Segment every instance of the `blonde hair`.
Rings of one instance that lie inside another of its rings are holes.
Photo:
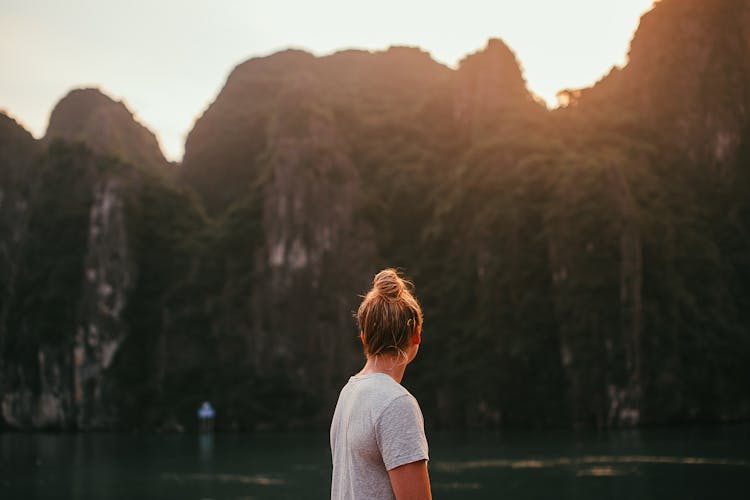
[[[381,271],[374,276],[372,289],[366,294],[356,314],[360,333],[362,337],[366,356],[376,356],[382,354],[398,354],[405,357],[405,350],[409,345],[415,330],[421,331],[423,320],[422,310],[417,300],[411,292],[412,283],[402,278],[395,269],[389,268]]]

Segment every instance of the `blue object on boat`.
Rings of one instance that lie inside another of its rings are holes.
[[[215,411],[209,402],[205,401],[201,406],[198,411],[198,417],[201,419],[213,419],[215,416]]]

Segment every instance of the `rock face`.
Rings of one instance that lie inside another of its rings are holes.
[[[667,145],[685,153],[691,163],[706,165],[723,174],[738,161],[738,153],[747,134],[750,121],[750,102],[747,91],[750,81],[750,6],[745,0],[720,0],[709,2],[698,0],[677,1],[664,0],[643,16],[630,48],[627,66],[614,71],[594,87],[583,91],[579,101],[581,106],[608,107],[605,101],[619,101],[622,113],[631,113],[640,117],[642,124],[653,135],[663,138]]]
[[[87,249],[83,264],[85,276],[81,294],[81,309],[72,349],[73,367],[73,388],[77,429],[110,428],[117,422],[111,399],[111,382],[106,373],[128,332],[123,315],[134,280],[134,264],[131,257],[126,226],[124,202],[124,180],[116,178],[101,179],[93,186],[92,201],[89,213]]]
[[[70,381],[68,375],[71,364],[70,352],[65,348],[66,335],[53,335],[51,322],[59,321],[62,332],[70,326],[70,319],[66,312],[76,299],[68,290],[69,302],[59,288],[55,294],[51,289],[45,298],[33,304],[30,295],[35,285],[49,272],[49,289],[56,285],[66,288],[75,282],[76,266],[66,259],[57,259],[56,251],[43,250],[49,244],[42,239],[62,229],[70,231],[71,238],[59,241],[56,249],[64,254],[75,251],[79,226],[76,222],[76,210],[60,211],[60,204],[50,206],[52,177],[45,158],[36,156],[30,163],[25,179],[26,189],[19,189],[15,194],[22,198],[27,211],[17,229],[22,236],[17,242],[19,258],[12,262],[13,273],[4,285],[7,292],[3,302],[4,315],[2,343],[3,351],[2,377],[3,383],[2,418],[9,425],[16,427],[62,427],[71,417],[71,402]],[[49,228],[43,212],[55,206],[55,223],[59,229],[48,235],[44,235],[44,230]],[[51,258],[40,269],[44,257]]]
[[[135,278],[135,272],[127,224],[126,205],[136,191],[138,169],[95,155],[83,144],[65,144],[57,139],[48,148],[3,115],[0,121],[0,166],[3,209],[0,216],[3,251],[1,283],[0,352],[0,423],[15,428],[56,428],[77,429],[112,428],[118,424],[111,367],[129,330],[124,319],[124,313]]]
[[[0,413],[5,421],[18,426],[22,423],[15,420],[16,415],[22,414],[30,421],[33,414],[35,423],[43,425],[50,419],[55,419],[55,409],[47,409],[47,405],[42,401],[36,401],[28,391],[14,391],[8,382],[8,371],[13,372],[16,368],[6,354],[9,341],[8,321],[12,312],[11,307],[16,301],[17,285],[23,261],[30,217],[30,196],[35,191],[36,185],[33,174],[36,160],[41,148],[29,133],[13,120],[4,114],[0,114],[0,255],[0,281],[2,285],[0,305],[0,374],[4,375],[0,379]]]
[[[12,294],[17,276],[19,263],[23,255],[23,243],[26,237],[29,217],[29,196],[34,184],[32,173],[35,161],[42,148],[32,136],[11,118],[0,113],[0,176],[0,251],[2,255],[0,267],[2,282],[6,285],[2,293],[2,319],[7,318],[10,299],[8,294]],[[0,330],[0,340],[4,337],[3,330]],[[0,328],[4,328],[6,322],[2,321]]]
[[[277,119],[281,108],[291,115],[285,119],[285,127],[307,128],[307,115],[311,110],[330,114],[331,125],[346,139],[353,133],[351,120],[362,120],[368,113],[385,115],[392,122],[394,115],[417,108],[427,92],[449,73],[448,69],[436,63],[425,53],[417,49],[396,47],[384,52],[372,54],[360,51],[344,51],[321,59],[299,50],[288,50],[268,57],[252,59],[237,66],[230,75],[225,86],[215,100],[197,121],[187,140],[180,178],[200,194],[210,214],[219,214],[243,195],[258,176],[264,161],[264,156],[278,134],[287,130],[278,130]]]
[[[122,102],[115,101],[95,88],[74,89],[60,100],[51,113],[45,140],[50,141],[57,139],[83,142],[96,153],[113,156],[136,165],[152,168],[165,168],[168,164],[161,151],[155,135],[145,127],[136,121],[133,115]]]
[[[241,198],[258,174],[258,163],[266,149],[270,133],[268,129],[270,116],[278,101],[276,97],[282,87],[298,78],[304,78],[312,56],[300,51],[287,51],[276,56],[248,61],[237,67],[230,75],[224,88],[213,103],[197,121],[187,138],[183,163],[180,167],[180,178],[199,193],[209,213],[216,214],[226,209],[233,202]]]
[[[332,124],[325,117],[309,116],[307,127],[297,130],[284,128],[288,125],[279,122],[280,132],[269,148],[268,166],[271,178],[263,190],[262,220],[263,242],[255,256],[253,299],[254,326],[251,336],[253,347],[248,354],[255,359],[255,366],[262,371],[287,367],[295,384],[313,394],[321,389],[311,386],[311,380],[333,381],[341,376],[342,367],[351,366],[358,356],[347,339],[347,332],[351,331],[351,318],[347,312],[353,309],[356,297],[346,291],[359,289],[364,285],[374,254],[372,230],[356,218],[357,196],[361,191],[360,180]],[[332,391],[325,396],[329,403],[335,399]]]
[[[510,49],[500,39],[491,39],[484,50],[469,56],[461,61],[455,77],[457,84],[454,108],[454,114],[461,130],[468,130],[471,136],[476,139],[494,132],[499,123],[516,121],[518,116],[507,117],[511,114],[526,114],[543,111],[545,107],[534,101],[526,86],[519,63]]]
[[[745,211],[742,192],[747,188],[746,161],[749,141],[750,39],[747,23],[750,7],[747,1],[723,0],[715,2],[662,0],[643,17],[631,45],[628,65],[614,70],[594,87],[574,93],[572,106],[556,113],[572,133],[583,120],[598,124],[598,133],[589,132],[581,152],[596,156],[594,145],[608,143],[606,162],[612,175],[603,185],[616,203],[612,219],[622,221],[616,233],[619,243],[619,331],[605,335],[603,352],[610,360],[622,359],[620,371],[604,370],[597,375],[607,381],[607,391],[601,398],[609,408],[605,422],[624,425],[663,418],[670,412],[698,415],[711,406],[726,419],[748,403],[727,404],[726,382],[720,382],[725,375],[707,376],[708,366],[693,370],[687,368],[698,354],[685,347],[687,326],[681,332],[675,315],[666,321],[651,309],[659,300],[665,309],[680,308],[683,299],[713,302],[708,296],[715,293],[723,297],[724,314],[734,317],[733,309],[745,301],[712,280],[700,284],[681,278],[684,295],[665,298],[658,280],[670,280],[676,270],[689,268],[677,247],[691,245],[681,238],[705,238],[708,234],[696,235],[696,227],[707,223],[733,233],[747,226],[747,219],[736,215]],[[743,267],[732,255],[738,250],[733,239],[716,235],[711,244],[721,256],[722,264],[696,250],[691,259],[704,259],[702,264],[718,273],[719,266]],[[698,403],[696,393],[681,386],[688,380],[711,389],[702,389],[714,393],[714,403]],[[582,379],[574,370],[590,362],[565,357],[563,364],[569,380]],[[683,218],[670,206],[700,205],[706,209],[704,213],[692,212]],[[662,356],[672,375],[659,374],[651,363],[655,356]],[[651,196],[644,199],[643,182],[655,186]],[[730,336],[716,321],[713,336]],[[671,331],[656,341],[654,331]],[[715,196],[723,197],[724,203],[715,205]],[[661,400],[661,408],[654,407],[654,400]],[[656,270],[656,261],[665,266]],[[584,279],[581,274],[569,278]],[[574,313],[566,308],[566,317]]]

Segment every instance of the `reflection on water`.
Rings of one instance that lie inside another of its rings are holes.
[[[474,482],[469,483],[453,482],[445,483],[447,482],[437,482],[433,481],[431,485],[431,490],[477,490],[481,488],[481,484]]]
[[[258,475],[220,474],[163,474],[162,479],[182,482],[189,481],[235,482],[245,484],[250,484],[267,486],[284,484],[283,480],[266,476]]]
[[[214,442],[214,437],[213,433],[202,433],[198,435],[199,451],[200,449],[200,456],[203,461],[209,461],[213,458]]]
[[[747,498],[750,491],[750,424],[709,428],[598,432],[576,432],[430,433],[432,488],[440,499],[543,498],[581,499],[678,498]],[[0,499],[56,498],[63,499],[238,499],[329,498],[330,466],[327,432],[309,433],[228,435],[224,434],[178,435],[48,434],[0,433]]]
[[[577,471],[576,475],[580,477],[581,476],[598,476],[600,477],[609,476],[609,477],[621,475],[633,474],[637,473],[637,469],[633,468],[628,469],[622,468],[617,468],[609,466],[604,467],[594,467],[581,469]]]
[[[530,469],[548,467],[575,466],[585,464],[626,464],[630,463],[651,464],[703,465],[729,466],[750,468],[750,461],[719,458],[689,457],[630,456],[586,456],[578,458],[562,457],[543,460],[489,460],[458,462],[443,462],[432,465],[441,470],[453,472],[469,469],[490,468],[497,468]]]

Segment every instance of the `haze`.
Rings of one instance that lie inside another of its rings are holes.
[[[434,2],[424,0],[405,2],[382,0],[378,3],[337,0],[322,0],[317,2],[216,0],[211,2],[178,0],[116,2],[103,0],[3,0],[0,29],[3,34],[0,57],[3,76],[0,80],[0,107],[38,137],[43,136],[52,106],[72,88],[96,85],[114,98],[123,100],[142,123],[155,132],[168,159],[180,161],[186,136],[196,118],[218,93],[232,68],[248,58],[265,55],[290,47],[302,48],[320,56],[346,48],[383,49],[393,45],[418,46],[431,53],[435,60],[454,67],[461,58],[484,47],[489,37],[502,38],[519,57],[529,89],[553,107],[558,90],[592,85],[615,65],[624,65],[629,42],[642,14],[651,8],[653,0],[555,0]]]

